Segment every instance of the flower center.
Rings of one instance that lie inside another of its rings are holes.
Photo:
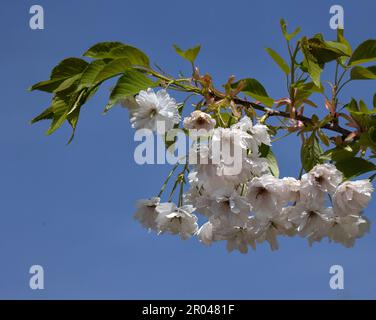
[[[259,196],[261,196],[265,195],[268,191],[267,189],[263,187],[261,187],[257,188],[256,200]]]
[[[320,177],[315,177],[315,180],[318,185],[321,185],[324,181],[325,180],[323,176],[318,176]]]
[[[152,118],[156,115],[158,110],[157,111],[157,107],[156,109],[155,107],[151,109],[149,114],[150,116],[150,118]]]
[[[197,122],[198,125],[202,125],[206,124],[206,120],[202,117],[199,117],[196,122]]]

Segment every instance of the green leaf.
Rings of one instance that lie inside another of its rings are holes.
[[[85,60],[78,58],[73,58],[75,57],[71,58],[68,58],[63,60],[55,67],[53,69],[51,73],[51,79],[57,79],[70,77],[78,74],[79,73],[83,72],[88,65],[88,64]]]
[[[31,120],[31,124],[33,124],[40,121],[45,120],[49,120],[53,118],[53,112],[52,107],[49,107],[46,109],[40,114]]]
[[[320,139],[324,144],[324,145],[328,146],[330,145],[330,141],[328,137],[323,131],[319,130],[317,130],[318,135]]]
[[[330,51],[332,51],[334,56],[340,57],[344,56],[346,57],[350,57],[351,53],[351,48],[345,43],[334,41],[324,41],[324,46],[325,50]]]
[[[344,29],[337,28],[337,41],[341,43],[346,46],[346,51],[345,51],[350,57],[352,54],[352,48],[350,44],[344,36]],[[338,60],[341,65],[344,66],[349,57],[345,56],[343,57],[339,57]]]
[[[56,93],[60,92],[65,91],[77,85],[78,81],[81,77],[81,73],[80,73],[64,80],[57,88],[52,91]]]
[[[367,148],[371,148],[371,149],[374,153],[376,150],[376,127],[373,125],[366,130],[367,131],[362,132],[359,139],[359,143],[363,148],[363,150],[366,150]]]
[[[294,84],[293,83],[293,87],[297,89],[295,97],[296,102],[297,101],[302,101],[309,98],[313,93],[324,93],[324,89],[320,82],[320,87],[316,86],[313,82],[309,82],[301,83],[303,82],[299,82]]]
[[[370,109],[369,110],[364,102],[365,101],[360,100],[358,105],[355,99],[353,99],[349,102],[351,103],[346,104],[345,107],[349,112],[351,116],[352,116],[357,120],[358,120],[357,116],[361,116],[372,115],[376,114],[376,108]]]
[[[361,112],[367,114],[369,111],[366,105],[363,100],[359,100],[359,107]]]
[[[52,122],[49,128],[45,134],[50,135],[59,128],[63,124],[67,117],[69,110],[69,108],[65,101],[57,96],[56,95],[53,99],[50,109],[51,108],[53,112],[53,117]]]
[[[232,122],[236,122],[236,118],[231,114],[233,113],[225,112],[220,112],[219,114],[218,112],[218,117],[220,117],[220,118],[217,122],[217,126],[219,127],[223,125],[229,127],[234,123]],[[223,124],[222,123],[223,121]]]
[[[94,60],[94,61],[89,64],[89,65],[82,74],[80,81],[80,86],[83,87],[90,87],[95,84],[95,79],[96,79],[98,74],[99,74],[106,64],[106,62],[102,60]]]
[[[232,84],[232,88],[237,88],[240,82],[242,82],[243,86],[241,92],[245,93],[245,94],[250,96],[259,101],[270,107],[274,104],[274,100],[268,96],[268,95],[265,89],[260,82],[255,79],[251,78],[248,78],[237,81],[237,82]]]
[[[353,66],[359,64],[376,60],[376,40],[372,39],[371,39],[362,43],[356,48],[351,57],[349,61],[349,65]]]
[[[97,59],[112,58],[111,54],[111,50],[115,49],[115,48],[123,46],[124,44],[120,42],[102,42],[94,45],[87,50],[83,55],[84,56],[91,58]]]
[[[305,141],[302,146],[301,151],[301,160],[303,168],[306,172],[310,171],[315,165],[320,163],[322,162],[320,157],[322,153],[322,150],[320,145],[318,139],[314,133],[312,133],[312,135],[307,139]]]
[[[359,108],[357,102],[353,97],[350,102],[351,103],[346,104],[345,107],[349,112],[354,111],[359,111]]]
[[[86,88],[79,90],[73,90],[66,94],[56,93],[52,100],[50,107],[45,110],[39,115],[32,120],[31,123],[34,123],[39,121],[48,119],[52,120],[51,124],[49,128],[45,134],[50,135],[63,125],[62,124],[66,121],[72,126],[73,132],[70,139],[68,143],[72,141],[78,120],[80,110],[83,104],[94,94],[97,89],[98,88],[94,87],[90,89]]]
[[[95,45],[88,49],[83,55],[87,57],[98,59],[113,59],[124,58],[128,59],[129,63],[134,66],[142,66],[149,67],[149,58],[142,51],[135,47],[118,42],[103,42]]]
[[[44,91],[52,93],[65,81],[70,78],[82,73],[86,68],[88,64],[85,60],[77,58],[68,58],[61,61],[58,65],[54,67],[51,73],[50,79],[45,81],[39,82],[35,84],[29,88],[30,91],[37,90]],[[66,88],[67,86],[67,82],[64,86]]]
[[[137,48],[127,45],[123,45],[123,46],[115,48],[111,51],[111,57],[115,59],[124,58],[124,59],[128,59],[129,63],[133,66],[138,66],[149,67],[150,63],[149,60],[150,59],[146,56],[147,55]]]
[[[67,121],[68,121],[72,129],[72,133],[69,140],[67,144],[71,143],[75,135],[76,128],[82,106],[93,96],[98,89],[98,87],[92,87],[88,90],[82,90],[79,95],[78,93],[77,99],[75,103],[68,113],[67,117]]]
[[[349,57],[348,48],[346,45],[339,42],[329,41],[324,41],[322,37],[315,37],[308,40],[305,36],[302,40],[302,47],[304,55],[311,60],[314,60],[317,64],[322,65],[328,62],[335,60],[340,57],[345,56]]]
[[[95,79],[94,83],[98,83],[105,80],[120,74],[124,72],[130,68],[131,64],[128,58],[122,58],[111,61],[107,64],[100,70]]]
[[[303,67],[303,69],[306,69],[311,78],[313,82],[317,87],[321,87],[320,78],[322,70],[322,64],[320,64],[316,56],[312,53],[312,49],[307,38],[303,37],[301,41],[302,45],[302,50],[304,57],[304,59],[302,63]]]
[[[269,48],[264,49],[266,50],[271,57],[277,64],[282,70],[287,76],[290,72],[290,68],[281,56],[276,52],[273,49]]]
[[[363,80],[376,79],[376,66],[371,66],[366,68],[361,66],[355,66],[351,69],[350,78],[350,79],[355,80]]]
[[[31,91],[37,90],[51,93],[57,88],[58,88],[61,83],[65,80],[67,79],[63,78],[61,79],[55,79],[43,81],[37,83],[31,86],[28,90]]]
[[[322,86],[321,85],[320,77],[321,77],[322,68],[308,53],[303,62],[305,66],[307,69],[307,71],[311,78],[314,84],[318,87]]]
[[[200,50],[201,46],[199,45],[196,46],[188,49],[184,51],[175,44],[173,46],[175,50],[179,55],[193,64]]]
[[[320,87],[320,79],[321,73],[325,63],[332,61],[344,56],[349,56],[347,46],[339,42],[328,41],[324,41],[322,35],[316,35],[314,38],[308,39],[304,36],[301,41],[304,58],[302,67],[303,71],[305,68],[316,86]]]
[[[343,173],[345,178],[348,179],[355,177],[368,172],[376,170],[376,166],[371,162],[359,157],[355,157],[353,158],[352,158],[336,162],[336,166],[338,170],[339,170]]]
[[[336,146],[335,148],[331,149],[328,150],[323,153],[320,158],[323,160],[337,161],[341,161],[343,160],[352,158],[356,156],[360,149],[359,143],[357,142],[353,142],[353,143],[344,147]]]
[[[278,178],[280,173],[279,170],[278,163],[275,156],[270,147],[270,146],[263,144],[262,143],[259,149],[261,158],[266,158],[267,162],[268,160],[269,169],[272,175]]]
[[[105,113],[114,105],[120,100],[138,94],[140,90],[145,90],[149,88],[157,86],[158,82],[153,81],[142,73],[138,71],[133,69],[129,69],[120,77],[116,85],[112,91],[110,97],[110,99],[105,109]]]
[[[300,26],[299,28],[298,26],[290,35],[287,31],[287,25],[285,20],[283,19],[281,19],[280,22],[281,29],[284,36],[287,41],[289,41],[298,34],[301,30]]]

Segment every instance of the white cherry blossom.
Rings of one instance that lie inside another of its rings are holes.
[[[196,209],[190,205],[185,205],[181,207],[177,207],[174,203],[160,203],[155,209],[158,214],[156,221],[157,227],[160,233],[167,232],[173,234],[179,234],[182,239],[186,239],[193,235],[197,231],[198,227],[197,222],[197,218],[192,212]]]
[[[139,107],[135,110],[132,109],[132,116],[130,120],[133,128],[138,129],[149,129],[157,132],[157,122],[163,122],[166,131],[172,129],[175,124],[179,123],[180,117],[178,110],[178,107],[175,100],[169,96],[166,90],[162,89],[155,93],[151,87],[145,91],[141,90],[135,99]]]
[[[183,122],[184,128],[189,129],[194,129],[199,130],[203,129],[207,131],[209,131],[215,127],[216,121],[208,114],[199,110],[194,110],[189,117],[184,118]]]
[[[157,228],[156,222],[156,218],[158,214],[155,209],[159,205],[160,201],[160,197],[154,197],[150,199],[143,199],[138,201],[137,206],[137,210],[135,214],[134,213],[134,218],[139,221],[142,225],[150,231],[150,230],[154,230],[154,232]]]
[[[341,216],[345,216],[357,214],[360,214],[363,209],[367,206],[371,198],[371,195],[373,191],[373,187],[368,179],[365,180],[349,181],[344,182],[339,186],[333,196],[333,207],[336,215]]]
[[[334,222],[328,231],[328,236],[330,240],[343,245],[346,247],[352,247],[354,244],[356,239],[362,237],[365,233],[369,232],[370,222],[366,218],[356,215],[350,215],[343,217],[338,217],[334,218]]]

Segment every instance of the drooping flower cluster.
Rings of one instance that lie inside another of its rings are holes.
[[[204,133],[199,133],[194,140],[189,155],[191,169],[188,175],[190,187],[184,195],[179,208],[172,202],[161,203],[159,197],[140,201],[135,216],[145,228],[161,233],[179,234],[183,240],[195,235],[205,245],[222,240],[227,241],[227,249],[231,251],[236,249],[243,253],[247,252],[249,247],[256,248],[257,243],[268,242],[273,250],[278,249],[277,237],[298,235],[307,238],[310,244],[325,238],[348,247],[352,246],[356,239],[364,235],[369,229],[369,221],[361,215],[370,200],[373,189],[370,180],[344,181],[342,174],[333,164],[318,164],[298,180],[292,177],[278,178],[271,174],[268,161],[261,153],[260,147],[270,147],[271,140],[266,126],[259,123],[253,124],[250,118],[244,117],[228,128],[215,127],[216,121],[207,113],[197,110],[183,121],[185,129],[204,129]],[[137,111],[130,110],[132,125],[136,128],[154,128],[155,117],[163,117],[168,124],[165,128],[170,128],[180,120],[176,103],[168,95],[165,91],[156,93],[149,90],[140,92],[135,100],[138,105]],[[208,220],[199,228],[194,210],[204,216]]]
[[[160,234],[166,232],[173,234],[179,234],[182,239],[187,239],[196,232],[198,228],[197,221],[197,216],[193,215],[194,208],[190,205],[186,205],[178,208],[174,203],[168,202],[160,203],[160,197],[153,197],[155,198],[139,200],[137,206],[137,210],[135,214],[135,218],[140,221],[141,224],[150,231],[156,231]]]

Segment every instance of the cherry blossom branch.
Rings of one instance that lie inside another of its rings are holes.
[[[311,118],[301,115],[295,115],[295,118],[292,118],[290,113],[278,110],[272,109],[262,105],[242,99],[237,98],[233,100],[237,104],[242,106],[246,108],[252,108],[257,110],[262,111],[268,114],[268,116],[278,116],[286,118],[293,119],[301,121],[306,124],[314,125],[314,124]],[[326,124],[321,127],[331,131],[339,133],[345,136],[347,136],[352,132],[338,125],[339,124],[332,121]]]
[[[269,108],[260,104],[235,97],[236,98],[232,98],[235,104],[242,106],[246,108],[252,108],[261,111],[265,113],[269,116],[277,116],[285,118],[290,119],[298,120],[302,122],[306,125],[310,125],[315,126],[311,118],[301,115],[296,114],[292,116],[291,113]],[[152,75],[164,81],[170,85],[172,84],[186,92],[192,92],[198,94],[203,95],[202,91],[199,87],[186,84],[189,83],[189,79],[172,79],[151,70],[150,69]],[[335,121],[331,121],[325,124],[320,127],[334,132],[339,133],[345,137],[346,137],[353,132],[342,127]],[[216,90],[211,90],[211,93],[216,101],[223,100],[225,96],[223,93]],[[187,83],[181,83],[186,81]]]

